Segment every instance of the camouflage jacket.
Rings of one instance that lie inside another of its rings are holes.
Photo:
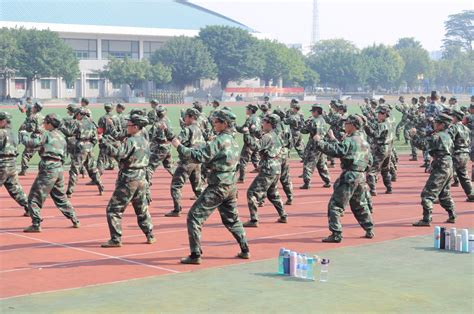
[[[316,117],[318,118],[313,117],[309,118],[306,122],[304,128],[302,128],[301,133],[306,134],[310,134],[310,138],[307,145],[309,145],[309,149],[313,150],[313,144],[312,137],[317,134],[321,136],[321,137],[325,137],[329,129],[329,125],[327,124],[322,116]]]
[[[36,114],[31,114],[28,116],[20,127],[20,130],[24,130],[31,133],[41,133],[42,131],[43,116],[39,113],[34,113]]]
[[[212,127],[207,117],[202,113],[201,113],[198,118],[196,122],[199,128],[201,129],[203,138],[206,140],[208,140],[211,135],[212,131]]]
[[[260,156],[259,169],[259,173],[266,175],[277,175],[281,173],[281,161],[280,157],[282,148],[282,142],[280,137],[275,130],[263,134],[262,138],[261,138],[254,149],[258,152]]]
[[[425,111],[425,115],[427,119],[437,117],[442,110],[443,108],[440,104],[435,102],[431,102],[431,103],[427,105]]]
[[[178,136],[178,138],[183,146],[190,148],[194,148],[204,146],[205,142],[203,135],[200,128],[196,122],[192,124],[183,128]],[[187,157],[181,155],[180,162],[184,164],[190,162],[194,161],[189,158],[185,158]]]
[[[39,153],[44,164],[57,166],[62,165],[67,149],[67,145],[66,140],[63,133],[59,129],[55,129],[50,131],[45,131],[40,134],[34,134],[30,135],[26,134],[22,137],[22,141],[26,147],[27,146],[39,148]]]
[[[362,132],[358,131],[346,136],[341,142],[333,142],[321,141],[315,142],[315,146],[327,155],[341,159],[341,168],[345,171],[366,172],[372,164],[373,161],[368,142],[365,140],[365,136]]]
[[[451,125],[448,129],[448,133],[449,133],[454,144],[454,154],[470,153],[470,149],[471,141],[470,136],[470,132],[468,128],[460,122]]]
[[[373,150],[382,153],[386,153],[391,149],[391,145],[393,141],[391,126],[391,124],[388,120],[384,120],[386,121],[373,123],[374,122],[368,122],[365,128],[367,135],[371,138],[371,142],[373,145]]]
[[[108,143],[106,144],[108,153],[119,161],[119,172],[118,181],[126,182],[145,179],[146,175],[146,168],[149,162],[150,152],[149,143],[145,136],[143,130],[133,135],[128,136],[126,140],[119,145],[112,145]]]
[[[299,134],[302,128],[304,127],[305,121],[304,115],[298,112],[299,113],[288,112],[288,116],[282,121],[286,124],[289,125],[291,131],[293,135]]]
[[[289,157],[290,151],[292,147],[293,144],[292,139],[292,135],[289,126],[288,126],[283,123],[279,123],[277,127],[276,126],[275,131],[280,137],[282,145],[281,152],[281,159],[283,160]]]
[[[435,132],[424,138],[418,135],[418,133],[414,135],[413,140],[415,146],[422,150],[427,150],[432,157],[433,157],[434,161],[441,162],[446,166],[452,167],[452,155],[454,151],[454,143],[447,129],[439,132]]]
[[[231,133],[232,131],[228,129],[220,133],[211,141],[200,147],[190,148],[180,145],[177,149],[180,155],[193,160],[198,163],[206,163],[210,172],[208,175],[208,185],[234,185],[236,180],[235,174],[238,162],[239,162],[240,150],[238,145]]]
[[[344,120],[346,119],[346,115],[342,115],[336,112],[337,113],[330,112],[329,114],[325,115],[323,115],[324,120],[329,124],[333,132],[336,139],[341,140],[345,134],[344,129]]]
[[[106,114],[100,117],[98,121],[98,133],[101,134],[106,135],[110,135],[110,137],[113,133],[113,130],[116,129],[121,128],[121,122],[119,118],[113,114],[111,113],[106,113]],[[106,121],[111,121],[109,122]]]
[[[168,117],[165,116],[160,118],[157,117],[150,130],[149,131],[149,137],[151,144],[151,149],[154,150],[160,147],[165,145],[171,149],[170,142],[175,136],[171,122]]]
[[[82,120],[72,120],[75,122],[68,126],[62,125],[60,128],[61,132],[67,137],[75,137],[76,141],[76,149],[81,152],[91,152],[94,146],[97,144],[98,140],[97,129],[94,123],[84,117]]]
[[[147,116],[149,121],[149,124],[151,124],[155,123],[158,119],[157,113],[156,110],[157,109],[151,108],[150,111],[147,112]]]
[[[0,129],[0,167],[15,165],[16,161],[16,158],[18,154],[17,150],[18,144],[18,138],[15,132],[13,132],[11,128],[7,126],[7,128]]]
[[[244,134],[243,138],[245,146],[246,145],[255,145],[255,139],[259,139],[261,136],[261,121],[259,117],[255,114],[253,114],[247,118],[245,122],[241,127],[237,126],[236,127],[237,132],[242,133]],[[248,127],[249,131],[244,133],[243,129]]]

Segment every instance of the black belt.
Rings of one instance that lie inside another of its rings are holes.
[[[43,162],[44,161],[48,161],[61,162],[62,160],[57,158],[51,157],[42,157]]]

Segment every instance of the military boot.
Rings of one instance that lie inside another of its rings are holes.
[[[431,226],[430,221],[431,220],[426,220],[422,219],[417,222],[413,223],[412,225],[416,227],[429,227]]]
[[[28,233],[39,233],[41,232],[41,228],[40,225],[36,225],[34,224],[30,226],[23,230],[23,232]]]
[[[243,259],[250,259],[250,253],[248,252],[241,252],[237,254],[236,257]]]
[[[304,183],[301,187],[300,185],[300,189],[310,189],[310,184],[308,183]]]
[[[278,217],[280,218],[276,221],[279,223],[287,223],[288,221],[287,222],[287,217]]]
[[[286,202],[285,201],[285,205],[292,205],[293,198],[288,198]]]
[[[183,264],[192,264],[197,265],[201,264],[201,259],[200,255],[198,255],[194,253],[193,252],[190,256],[183,258],[179,261]]]
[[[164,215],[166,217],[179,217],[181,215],[180,212],[181,211],[177,211],[173,210],[169,212]]]
[[[148,244],[152,244],[156,242],[156,240],[153,234],[149,234],[146,236],[147,240],[146,243]]]
[[[122,245],[122,243],[121,242],[117,242],[112,240],[110,240],[106,242],[101,244],[101,247],[104,248],[110,248],[121,247]]]
[[[446,223],[450,223],[454,224],[456,221],[456,215],[455,213],[451,211],[450,213],[449,211],[449,218],[444,222]]]
[[[468,195],[466,201],[467,202],[474,202],[474,194],[470,194],[472,195]]]
[[[323,188],[330,188],[332,186],[330,182],[326,182],[323,186]]]
[[[71,219],[71,220],[73,224],[73,228],[80,228],[80,222],[76,219]]]
[[[322,242],[329,243],[340,243],[342,240],[342,235],[340,234],[332,233],[331,235],[327,237],[322,239]]]
[[[392,187],[388,187],[386,190],[385,194],[392,194],[393,192]]]
[[[373,230],[366,230],[366,234],[365,232],[364,238],[372,239],[375,236]]]
[[[417,156],[413,156],[408,160],[411,161],[418,161]]]
[[[258,221],[254,220],[250,220],[248,221],[244,223],[243,222],[243,227],[246,227],[257,228],[259,225]]]

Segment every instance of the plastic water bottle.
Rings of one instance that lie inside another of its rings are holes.
[[[470,234],[469,237],[469,253],[474,253],[474,234]]]
[[[308,257],[305,255],[303,255],[302,258],[301,276],[301,278],[307,279],[308,263]]]
[[[462,252],[468,253],[469,251],[468,229],[463,229],[461,230],[462,242]]]
[[[297,262],[297,253],[293,251],[290,254],[290,276],[296,276]]]
[[[330,261],[329,259],[322,259],[321,262],[320,278],[320,282],[327,282],[328,280],[328,269]]]
[[[315,259],[312,257],[307,257],[307,264],[306,279],[310,280],[314,280],[314,273]]]
[[[284,275],[290,275],[290,250],[285,250],[284,253],[283,263],[284,267]]]
[[[283,275],[284,273],[284,255],[285,249],[283,248],[281,248],[279,252],[278,263],[278,274]]]
[[[437,225],[434,229],[434,248],[436,249],[440,249],[440,236],[441,228],[438,226]]]

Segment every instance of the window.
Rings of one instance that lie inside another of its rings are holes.
[[[73,82],[66,82],[66,89],[75,89],[75,81],[71,81]]]
[[[47,90],[51,89],[51,80],[47,79],[44,79],[40,80],[41,89],[43,89]]]
[[[15,89],[18,90],[25,90],[26,88],[26,83],[24,79],[15,79]]]
[[[99,87],[99,81],[97,80],[88,80],[89,88],[89,89],[93,90],[97,90]]]
[[[97,59],[97,40],[85,39],[64,39],[65,43],[67,44],[73,48],[75,54],[78,59]]]
[[[139,41],[131,41],[109,40],[102,40],[102,58],[107,59],[111,57],[118,58],[123,58],[127,57],[133,59],[139,59]]]
[[[117,83],[112,82],[112,88],[115,89],[121,89],[121,85],[123,84]]]
[[[143,46],[143,55],[144,59],[149,59],[154,52],[160,48],[163,44],[162,42],[158,42],[144,41]]]

